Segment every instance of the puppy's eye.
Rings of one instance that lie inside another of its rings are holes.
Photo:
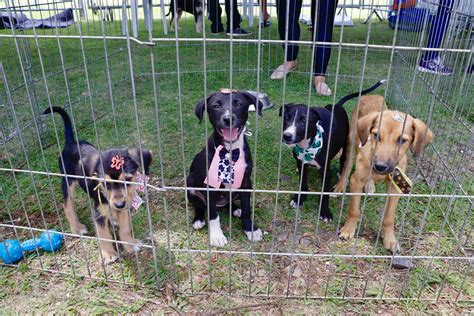
[[[302,123],[306,123],[306,117],[304,116],[303,115],[300,119]]]
[[[377,133],[373,133],[373,136],[375,140],[380,141],[380,135]]]
[[[407,139],[405,139],[401,137],[399,137],[397,141],[397,144],[402,145],[407,142]]]
[[[219,103],[216,103],[212,104],[212,107],[215,108],[219,108],[220,106],[220,104]]]
[[[127,177],[125,180],[125,181],[130,182],[134,179],[131,177]]]

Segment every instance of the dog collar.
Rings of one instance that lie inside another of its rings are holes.
[[[318,120],[316,124],[316,134],[310,144],[307,148],[302,148],[296,144],[293,145],[293,151],[296,157],[304,163],[309,163],[314,160],[317,155],[321,152],[323,144],[323,138],[324,130],[322,126],[320,125]]]
[[[413,185],[411,179],[404,173],[402,169],[397,166],[393,172],[388,175],[388,179],[392,182],[392,184],[397,191],[402,194],[409,194]]]

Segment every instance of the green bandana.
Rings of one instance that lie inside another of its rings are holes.
[[[309,163],[314,160],[314,159],[320,152],[322,148],[323,144],[323,137],[324,129],[320,126],[318,121],[316,125],[317,129],[316,134],[311,143],[307,148],[302,148],[295,144],[293,146],[293,151],[299,160],[300,160],[304,163]]]

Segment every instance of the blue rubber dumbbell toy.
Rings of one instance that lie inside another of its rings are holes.
[[[7,264],[12,264],[17,262],[21,260],[23,256],[20,242],[17,240],[6,240],[2,242],[0,242],[0,258]]]
[[[0,257],[5,263],[10,264],[15,263],[22,259],[23,255],[22,252],[29,252],[38,249],[43,249],[44,251],[51,252],[59,250],[61,248],[63,241],[63,235],[56,230],[49,230],[44,232],[37,238],[30,239],[25,241],[21,243],[17,240],[7,240],[0,243]]]

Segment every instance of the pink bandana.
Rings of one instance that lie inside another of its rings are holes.
[[[216,149],[210,166],[208,171],[208,175],[204,182],[210,186],[219,189],[222,183],[230,183],[232,188],[236,189],[240,188],[243,180],[245,169],[244,156],[241,152],[240,147],[229,152],[220,144]]]
[[[145,175],[143,175],[139,172],[137,172],[137,176],[136,177],[135,182],[139,182],[140,184],[136,186],[136,190],[143,192],[145,191],[145,186],[149,179],[149,177]],[[132,204],[131,202],[132,207],[136,209],[137,211],[143,202],[142,198],[140,197],[136,191],[135,190],[132,200]]]

